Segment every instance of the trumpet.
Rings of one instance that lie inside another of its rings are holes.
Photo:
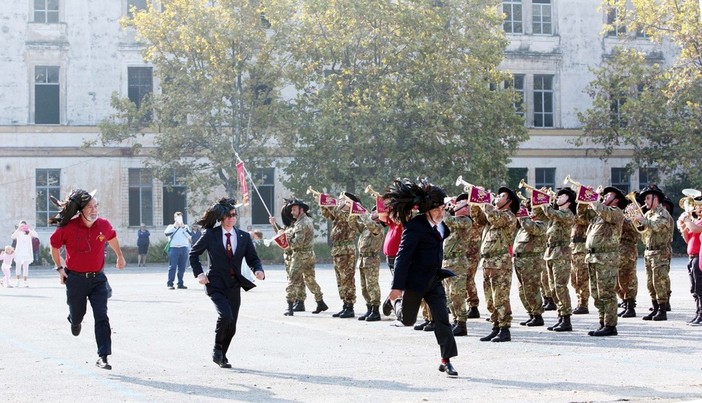
[[[564,179],[563,184],[566,186],[571,186],[574,190],[576,194],[576,203],[580,203],[589,204],[598,200],[595,197],[599,198],[603,190],[603,186],[601,185],[595,190],[593,192],[592,187],[584,186],[583,184],[572,179],[570,175],[567,175]]]
[[[523,188],[530,191],[530,192],[537,191],[542,193],[546,193],[551,199],[555,199],[556,195],[554,191],[550,188],[546,189],[546,191],[545,192],[535,188],[534,186],[530,185],[523,180],[525,179],[521,179],[518,188]]]
[[[373,189],[371,185],[367,185],[367,186],[364,191],[365,193],[369,194],[374,197],[381,197],[382,195]]]
[[[463,186],[464,193],[465,192],[470,192],[470,188],[474,187],[475,186],[463,180],[462,175],[459,175],[455,182],[455,186]]]
[[[625,197],[627,199],[631,202],[631,205],[626,207],[624,211],[625,216],[633,222],[638,215],[643,216],[644,214],[642,209],[636,198],[636,190],[628,193]],[[642,233],[645,231],[640,230],[636,224],[633,225],[638,232]]]
[[[583,185],[579,182],[573,180],[570,175],[568,175],[564,178],[563,185],[575,187],[579,187]]]
[[[679,200],[679,207],[685,211],[689,213],[695,210],[696,207],[702,206],[702,201],[696,201],[695,198],[702,196],[702,192],[698,190],[694,189],[687,188],[682,190],[684,197]]]
[[[321,192],[316,191],[310,186],[309,186],[306,192],[308,194],[313,194],[314,197],[319,197],[321,194]]]

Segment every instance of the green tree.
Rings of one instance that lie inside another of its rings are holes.
[[[515,113],[516,92],[503,88],[505,82],[512,82],[509,75],[498,70],[507,41],[501,29],[502,15],[497,0],[450,0],[380,1],[307,0],[299,2],[299,12],[295,14],[287,35],[287,53],[291,59],[288,74],[298,93],[295,99],[298,127],[286,140],[295,153],[285,172],[289,175],[286,185],[299,194],[310,185],[316,188],[342,189],[357,192],[368,184],[380,191],[395,177],[427,176],[435,183],[446,186],[449,192],[458,192],[453,183],[459,174],[474,184],[493,187],[505,179],[507,162],[519,143],[528,138],[523,119]]]
[[[584,127],[584,133],[579,142],[590,141],[605,147],[605,158],[622,145],[633,147],[634,155],[630,168],[655,167],[664,175],[672,176],[671,186],[674,182],[699,183],[702,179],[702,170],[699,166],[697,152],[701,144],[702,109],[700,105],[702,94],[702,27],[700,23],[700,4],[698,0],[675,1],[671,0],[604,0],[603,5],[611,10],[616,10],[617,19],[615,25],[626,26],[628,32],[644,32],[650,40],[660,43],[671,41],[681,49],[675,65],[667,66],[654,54],[645,54],[636,50],[627,41],[595,71],[595,79],[586,90],[593,99],[592,107],[579,115]]]
[[[269,165],[274,153],[270,145],[278,132],[288,127],[287,108],[279,95],[282,84],[281,64],[276,47],[279,36],[270,26],[265,10],[268,3],[245,0],[162,0],[162,7],[136,12],[133,18],[122,21],[125,28],[135,30],[138,41],[143,44],[143,59],[152,64],[161,89],[139,108],[127,99],[113,96],[114,115],[100,124],[103,143],[132,143],[136,149],[143,149],[145,125],[150,125],[154,133],[154,151],[148,155],[147,166],[152,167],[158,177],[166,178],[176,173],[187,185],[194,203],[203,201],[219,186],[223,186],[227,194],[235,196],[237,187],[236,152],[244,160],[249,170]],[[285,7],[277,7],[276,11],[286,13]]]

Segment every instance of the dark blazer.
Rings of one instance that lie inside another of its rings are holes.
[[[206,274],[210,283],[205,286],[208,295],[215,291],[225,291],[239,284],[246,292],[256,285],[241,275],[242,260],[245,259],[252,272],[263,271],[261,263],[249,233],[233,228],[237,238],[237,244],[232,259],[228,257],[223,243],[222,226],[217,227],[203,231],[202,235],[193,246],[189,255],[190,264],[195,277],[204,272],[198,256],[207,251],[210,258],[210,267]]]
[[[443,239],[449,236],[450,232],[447,226],[442,222],[444,230],[444,238],[441,238],[431,225],[425,214],[421,214],[411,219],[404,227],[399,248],[395,262],[392,289],[398,289],[403,290],[408,289],[419,292],[425,292],[429,286],[434,276],[447,277],[451,275],[440,272],[443,258]]]

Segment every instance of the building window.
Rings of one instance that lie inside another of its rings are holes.
[[[512,189],[518,189],[519,184],[521,180],[528,181],[528,168],[508,168],[508,173],[507,177],[506,186]]]
[[[35,124],[60,124],[60,100],[59,67],[51,66],[35,66]]]
[[[264,202],[265,206],[258,197],[251,197],[252,213],[252,224],[268,224],[269,215],[268,211],[274,214],[273,210],[274,206],[274,189],[275,185],[274,178],[275,168],[265,168],[261,169],[257,169],[253,175],[253,179]]]
[[[621,190],[625,194],[629,193],[630,189],[630,176],[628,170],[625,168],[611,168],[611,185]]]
[[[187,191],[186,187],[180,180],[175,172],[163,185],[163,223],[166,225],[173,223],[173,217],[174,213],[179,211],[182,212],[184,222],[188,224],[187,215],[187,201],[186,197]]]
[[[611,125],[615,127],[623,128],[627,126],[626,120],[622,118],[622,108],[626,101],[626,98],[623,97],[621,98],[611,100],[610,105],[610,113]]]
[[[48,220],[59,212],[59,208],[52,203],[50,198],[52,195],[55,199],[60,200],[60,169],[36,169],[36,176],[35,186],[36,196],[36,227],[49,227]]]
[[[519,34],[523,32],[522,11],[522,0],[504,0],[503,3],[503,12],[505,15],[505,19],[503,23],[504,32],[508,33]]]
[[[128,173],[129,187],[129,226],[138,226],[142,223],[150,226],[153,225],[153,188],[152,173],[150,169],[138,169],[129,169]]]
[[[532,0],[532,33],[538,35],[552,35],[552,9],[550,0]]]
[[[642,189],[646,187],[650,184],[658,182],[658,172],[657,168],[639,168],[639,189]]]
[[[544,187],[548,188],[555,189],[555,176],[556,168],[535,168],[535,180],[534,187],[538,189]]]
[[[512,86],[514,90],[517,94],[517,101],[513,105],[517,114],[524,117],[524,109],[525,87],[524,85],[525,81],[525,75],[521,74],[514,74],[513,77]]]
[[[554,96],[553,87],[553,75],[534,75],[534,127],[554,127],[554,109],[553,100]]]
[[[147,0],[127,0],[127,14],[129,18],[133,18],[134,16],[134,11],[148,10],[147,4]]]
[[[128,67],[128,98],[139,108],[145,95],[153,93],[153,82],[152,67]]]
[[[610,28],[607,33],[607,36],[616,36],[621,35],[626,33],[626,26],[622,24],[622,22],[618,20],[618,12],[616,8],[609,8],[607,11],[607,24]]]
[[[59,0],[34,0],[34,22],[39,23],[59,23]]]

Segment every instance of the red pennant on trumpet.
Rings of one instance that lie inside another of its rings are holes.
[[[576,201],[582,203],[589,203],[596,202],[599,198],[600,195],[594,190],[590,187],[584,186],[578,186]]]
[[[470,190],[469,198],[469,202],[475,204],[492,204],[492,197],[491,193],[484,189],[476,186],[472,186]]]
[[[332,196],[328,194],[322,193],[321,192],[318,198],[318,204],[322,207],[333,207],[337,205],[337,200]]]
[[[350,210],[350,215],[359,215],[367,213],[367,209],[357,202],[352,202]]]
[[[287,239],[287,235],[283,232],[280,233],[273,238],[273,240],[279,247],[283,249],[287,249],[289,246],[288,240]]]
[[[529,212],[527,208],[523,206],[520,206],[520,208],[515,215],[518,218],[528,217],[529,216]]]
[[[532,207],[534,207],[542,205],[549,204],[551,201],[550,195],[546,193],[536,189],[533,189],[531,193],[531,203]]]
[[[242,195],[243,205],[248,206],[250,198],[247,184],[245,172],[244,163],[240,161],[236,164],[236,168],[239,182],[241,189]]]

